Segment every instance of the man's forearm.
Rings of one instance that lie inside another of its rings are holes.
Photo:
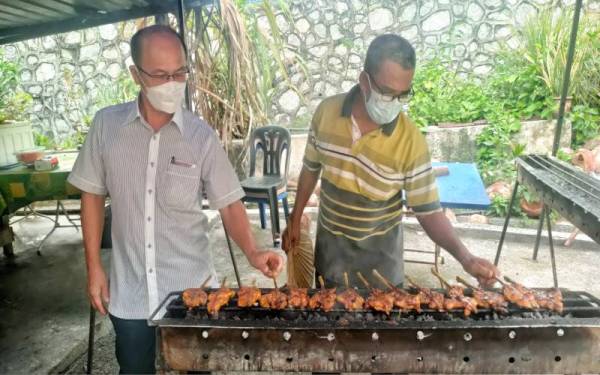
[[[244,253],[248,257],[257,250],[255,240],[250,225],[245,207],[241,201],[237,201],[219,210],[224,226],[227,232]]]
[[[450,222],[443,212],[437,212],[432,214],[420,216],[416,216],[419,222],[428,235],[436,244],[445,249],[460,262],[463,263],[471,254],[460,240]]]
[[[309,170],[304,166],[301,171],[300,176],[298,182],[298,186],[293,209],[291,216],[291,219],[299,223],[301,217],[305,207],[309,199],[315,188],[319,178],[319,172],[314,172]]]
[[[88,271],[102,266],[100,255],[100,247],[104,222],[104,212],[105,196],[92,194],[83,192],[81,200],[81,217],[83,237],[87,267]]]

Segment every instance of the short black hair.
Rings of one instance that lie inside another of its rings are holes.
[[[183,50],[187,59],[187,50],[184,42],[180,34],[168,26],[160,24],[155,24],[138,30],[132,37],[130,43],[130,51],[133,62],[135,66],[140,66],[141,62],[142,50],[142,43],[144,39],[151,36],[155,34],[162,34],[171,35],[175,37],[181,44]]]
[[[415,69],[416,63],[416,54],[412,45],[404,38],[395,34],[384,34],[375,38],[371,43],[368,48],[364,66],[364,70],[371,75],[378,73],[381,63],[385,60],[390,60],[399,64],[405,69],[410,70]]]

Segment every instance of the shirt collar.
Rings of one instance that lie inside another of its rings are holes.
[[[347,93],[344,99],[341,112],[342,117],[350,118],[353,104],[360,96],[360,88],[358,84],[357,84]],[[399,114],[396,118],[389,123],[380,126],[382,131],[386,136],[390,136],[393,132],[399,120]]]
[[[131,123],[134,119],[139,118],[140,120],[145,122],[141,114],[139,107],[140,96],[138,95],[137,99],[131,102],[131,108],[127,117],[126,124]],[[178,128],[182,134],[184,129],[183,120],[183,109],[179,108],[174,114],[171,120]]]

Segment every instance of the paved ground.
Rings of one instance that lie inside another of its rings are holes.
[[[38,257],[33,248],[50,228],[50,222],[43,219],[30,219],[17,224],[14,229],[19,239],[15,245],[18,255],[16,267],[0,263],[0,373],[40,373],[57,372],[80,373],[84,371],[85,355],[87,340],[89,310],[85,294],[85,270],[80,234],[73,229],[59,229],[48,241],[42,257]],[[547,245],[542,246],[538,262],[531,260],[533,240],[530,233],[510,236],[501,259],[500,268],[507,275],[533,286],[551,286],[552,282]],[[600,267],[600,247],[584,242],[571,248],[557,247],[558,277],[562,287],[588,291],[600,297],[600,283],[595,282],[597,271]],[[99,319],[100,336],[96,344],[94,374],[113,374],[117,372],[114,356],[114,340],[108,323],[103,319]],[[497,237],[479,229],[467,228],[460,231],[467,246],[478,255],[492,259],[497,245]],[[233,271],[222,230],[214,229],[214,254],[218,271],[233,281]],[[244,282],[251,282],[254,278],[260,286],[271,286],[271,282],[250,268],[240,251],[236,249],[236,257]],[[416,248],[433,248],[427,237],[413,225],[407,225],[405,246]],[[424,285],[435,286],[434,279],[429,272],[430,266],[408,263],[405,271]],[[444,253],[445,263],[442,267],[443,274],[450,278],[464,273],[459,264]],[[254,230],[260,243],[266,246],[270,243],[270,232],[260,230],[256,225]],[[286,278],[282,274],[280,283]]]

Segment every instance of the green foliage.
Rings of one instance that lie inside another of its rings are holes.
[[[536,66],[530,63],[521,55],[512,51],[502,50],[496,58],[496,63],[490,76],[486,79],[485,91],[488,98],[492,98],[495,105],[499,105],[503,110],[511,113],[521,119],[542,118],[551,118],[554,103],[551,92],[538,74]]]
[[[600,135],[600,114],[598,109],[589,107],[585,105],[577,105],[574,106],[570,115],[572,123],[572,144],[573,148],[577,148],[583,145],[586,141]]]
[[[0,50],[0,124],[7,121],[14,120],[19,120],[23,118],[29,105],[31,102],[31,96],[18,88],[19,80],[19,67],[16,63],[5,60]]]
[[[522,154],[524,150],[524,146],[513,139],[513,135],[521,129],[521,123],[517,117],[510,113],[505,111],[499,107],[487,114],[488,125],[480,134],[476,140],[477,148],[477,160],[480,171],[486,184],[490,184],[496,181],[501,180],[509,181],[514,179],[516,173],[513,162],[516,157]]]
[[[462,123],[475,121],[484,117],[487,100],[481,86],[469,79],[463,78],[446,68],[441,60],[435,59],[426,63],[418,68],[413,83],[414,95],[411,101],[409,112],[412,120],[419,126],[435,125],[444,122],[453,122]]]

